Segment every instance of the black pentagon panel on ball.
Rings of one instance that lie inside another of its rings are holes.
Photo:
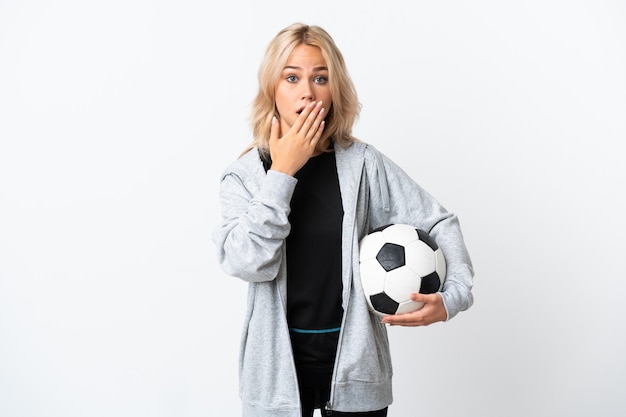
[[[425,231],[418,229],[416,229],[420,240],[427,244],[434,252],[438,249],[438,246],[434,239],[427,233]]]
[[[371,234],[377,232],[379,232],[389,227],[390,226],[392,226],[392,224],[387,224],[382,226],[381,226],[374,229],[368,234]]]
[[[394,269],[401,267],[405,265],[405,254],[403,246],[391,243],[385,243],[381,248],[377,254],[376,258],[382,267],[388,272]]]
[[[441,282],[439,276],[436,271],[424,277],[422,277],[421,282],[419,293],[426,294],[430,294],[435,293],[440,290]]]
[[[370,301],[375,310],[382,313],[387,314],[395,314],[399,306],[399,303],[395,301],[383,292],[370,296]]]

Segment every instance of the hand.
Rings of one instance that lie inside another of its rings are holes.
[[[423,302],[424,304],[422,308],[414,312],[403,314],[385,316],[381,322],[391,325],[412,326],[426,326],[436,322],[447,320],[447,312],[445,308],[441,294],[437,293],[431,294],[425,294],[413,293],[410,300],[417,302]]]
[[[280,137],[281,131],[280,123],[274,118],[272,122],[269,145],[272,162],[270,169],[282,172],[293,176],[308,160],[314,154],[324,128],[324,111],[321,101],[316,103],[314,101],[305,107],[294,123],[284,136]]]

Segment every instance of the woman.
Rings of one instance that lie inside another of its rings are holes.
[[[244,416],[312,416],[315,409],[320,408],[329,416],[385,416],[392,401],[392,370],[386,325],[420,326],[448,320],[472,304],[473,271],[456,215],[449,213],[396,164],[350,133],[361,108],[341,53],[328,33],[319,27],[295,23],[280,31],[269,45],[259,71],[259,88],[252,111],[253,144],[224,171],[220,184],[222,220],[213,235],[222,269],[229,274],[249,282],[248,300],[240,351],[240,392]],[[445,253],[448,270],[443,290],[435,294],[412,294],[412,299],[426,304],[417,312],[380,318],[369,312],[359,278],[358,243],[373,228],[392,223],[407,223],[429,232]]]

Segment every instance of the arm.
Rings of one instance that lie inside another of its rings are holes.
[[[401,315],[384,317],[384,323],[411,326],[426,325],[439,321],[449,320],[461,311],[468,309],[473,303],[472,287],[474,274],[472,264],[463,237],[457,216],[449,212],[435,199],[412,179],[399,167],[383,155],[379,155],[383,160],[390,205],[390,211],[383,214],[381,210],[373,210],[373,228],[386,223],[407,223],[428,232],[437,242],[444,254],[447,266],[447,274],[442,291],[436,294],[412,294],[412,300],[426,303],[420,311]],[[371,193],[370,207],[382,207],[382,198],[379,193]],[[371,168],[373,181],[380,181],[380,176]]]
[[[222,221],[214,230],[212,237],[217,249],[218,261],[223,270],[230,275],[249,281],[267,281],[275,278],[280,267],[284,240],[290,232],[288,217],[290,210],[289,204],[296,182],[296,178],[274,171],[268,171],[267,175],[262,179],[258,190],[252,191],[245,186],[240,174],[229,173],[224,176],[220,184],[220,199],[222,211]]]
[[[281,127],[275,116],[272,121],[270,134],[271,168],[264,176],[260,173],[246,175],[232,171],[224,176],[220,184],[220,199],[222,207],[222,221],[213,234],[213,240],[218,249],[218,262],[224,271],[247,281],[265,281],[272,280],[277,276],[282,260],[284,241],[289,234],[291,228],[288,218],[290,211],[290,203],[297,181],[293,176],[308,160],[315,150],[323,131],[323,110],[321,102],[313,102],[303,110],[292,127],[281,138]]]

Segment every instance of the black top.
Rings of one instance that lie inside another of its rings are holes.
[[[287,317],[291,332],[292,343],[299,377],[308,381],[310,385],[327,385],[332,373],[343,312],[342,305],[341,244],[343,212],[334,152],[327,152],[311,158],[295,175],[298,180],[291,202],[291,212],[289,216],[291,231],[286,241],[287,255]]]

